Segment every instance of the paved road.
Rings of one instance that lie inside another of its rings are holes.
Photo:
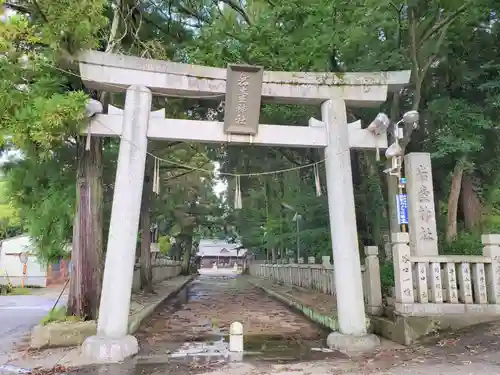
[[[3,365],[16,342],[20,341],[31,328],[40,322],[41,319],[48,313],[55,303],[57,296],[22,295],[20,296],[0,296],[0,365]],[[65,303],[62,299],[61,304]]]

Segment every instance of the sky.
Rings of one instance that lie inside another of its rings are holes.
[[[219,196],[225,192],[226,190],[227,192],[227,183],[219,178],[216,178],[215,183],[213,189],[216,195],[217,194]],[[220,163],[218,162],[214,162],[215,167],[215,171],[216,175],[217,176],[220,169]]]

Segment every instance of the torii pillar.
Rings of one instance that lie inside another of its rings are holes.
[[[128,324],[135,258],[135,251],[139,221],[148,141],[147,137],[148,125],[151,114],[152,93],[146,86],[134,85],[127,89],[124,109],[120,144],[114,190],[105,264],[105,269],[99,311],[97,334],[86,339],[82,345],[82,352],[85,357],[102,362],[118,362],[138,352],[138,340],[133,336],[128,334]]]

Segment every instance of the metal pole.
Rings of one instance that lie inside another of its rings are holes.
[[[402,183],[402,173],[403,155],[398,157],[397,156],[398,168],[397,178],[398,180],[398,192],[400,198],[404,192],[404,187]],[[399,122],[394,124],[395,143],[399,146]],[[400,228],[402,232],[407,232],[407,225],[405,224],[401,224]],[[397,199],[399,199],[398,196]],[[398,214],[399,216],[399,211]]]

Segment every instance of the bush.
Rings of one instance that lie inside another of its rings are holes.
[[[163,255],[168,256],[171,247],[170,238],[169,236],[160,236],[158,240],[160,251]]]
[[[451,243],[442,242],[439,247],[441,255],[482,255],[482,246],[480,236],[466,231],[462,231],[458,233],[456,240]]]
[[[67,310],[65,306],[63,306],[51,310],[41,321],[40,324],[42,325],[46,325],[50,323],[57,322],[76,322],[81,321],[81,318],[74,316],[67,316]]]
[[[12,289],[13,289],[11,284],[10,283],[6,285],[4,284],[0,284],[0,295],[6,295],[11,293]]]
[[[394,266],[392,262],[385,262],[387,263],[382,263],[380,267],[380,272],[382,292],[383,295],[388,296],[391,294],[391,288],[393,288],[395,284],[394,280]]]

